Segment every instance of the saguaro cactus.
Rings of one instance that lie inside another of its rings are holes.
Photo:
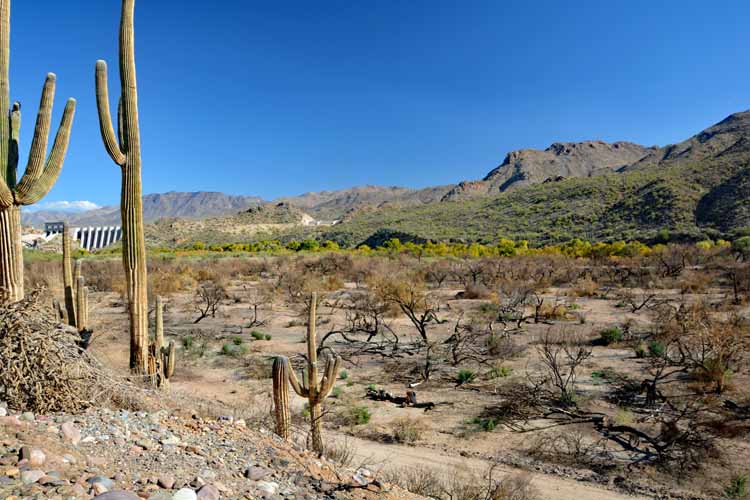
[[[38,202],[48,193],[56,181],[62,168],[68,146],[70,133],[75,112],[75,99],[68,100],[51,152],[47,157],[47,149],[55,91],[56,77],[52,72],[48,74],[44,85],[28,162],[21,180],[17,183],[17,171],[19,160],[18,147],[21,123],[21,105],[17,102],[10,106],[9,64],[10,60],[10,0],[0,0],[0,113],[9,113],[8,117],[0,118],[0,302],[15,302],[24,298],[23,263],[21,236],[20,207]]]
[[[106,149],[113,160],[122,169],[121,214],[123,233],[123,261],[128,292],[130,323],[130,369],[137,373],[147,373],[149,340],[148,327],[147,274],[142,202],[141,157],[134,41],[134,16],[135,0],[123,0],[122,7],[119,41],[119,57],[121,92],[118,108],[118,134],[116,138],[110,112],[106,62],[101,60],[96,62],[96,94],[101,134]]]
[[[85,280],[81,274],[81,270],[82,264],[81,260],[77,260],[73,263],[71,247],[71,240],[68,226],[65,224],[63,228],[63,273],[65,316],[69,325],[76,328],[82,333],[90,333],[88,326],[88,289],[85,285]]]
[[[279,356],[274,359],[272,370],[274,407],[275,430],[277,434],[284,439],[288,439],[290,434],[290,423],[291,419],[289,405],[290,400],[289,391],[289,379],[294,376],[287,357]]]
[[[149,344],[148,372],[154,385],[161,388],[168,388],[170,379],[174,373],[176,354],[176,350],[174,342],[170,342],[166,348],[164,344],[163,311],[163,302],[161,296],[156,296],[155,319],[155,328],[154,341]]]
[[[74,287],[72,255],[71,254],[71,239],[68,225],[64,223],[62,239],[63,259],[63,274],[64,296],[64,302],[67,319],[70,326],[76,327],[76,301]]]
[[[316,324],[317,293],[313,293],[311,297],[308,326],[307,330],[308,366],[305,375],[304,372],[302,385],[292,370],[288,368],[288,360],[276,358],[274,374],[274,400],[276,404],[275,410],[277,430],[281,429],[283,433],[278,433],[283,437],[288,437],[288,394],[285,399],[280,378],[285,371],[288,375],[287,379],[297,394],[308,399],[310,411],[311,427],[311,441],[312,449],[321,455],[324,450],[322,435],[322,404],[332,390],[340,364],[340,358],[335,355],[327,359],[323,378],[318,383]]]

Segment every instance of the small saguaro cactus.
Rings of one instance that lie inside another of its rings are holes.
[[[77,329],[82,333],[91,333],[88,327],[88,289],[85,285],[85,280],[81,274],[81,270],[82,264],[81,260],[77,260],[73,263],[71,252],[71,241],[68,227],[65,223],[63,230],[63,273],[65,316],[69,325]]]
[[[23,176],[17,181],[21,119],[21,105],[17,102],[10,104],[9,64],[10,60],[10,0],[0,0],[0,116],[0,213],[0,303],[18,302],[24,298],[23,257],[22,253],[20,207],[37,203],[49,192],[59,176],[67,151],[76,103],[74,99],[68,99],[51,152],[47,157],[47,150],[56,83],[56,75],[48,73],[43,89],[28,161]]]
[[[168,388],[170,379],[174,373],[176,353],[176,348],[174,342],[170,342],[168,346],[164,346],[163,309],[163,302],[161,297],[157,295],[155,309],[155,323],[154,340],[149,345],[148,372],[154,385],[161,388]]]
[[[123,0],[122,4],[119,43],[119,59],[121,92],[118,108],[118,135],[115,134],[110,111],[107,68],[106,62],[100,59],[96,64],[96,96],[101,133],[105,148],[115,163],[121,167],[122,175],[121,200],[120,206],[123,231],[123,264],[126,276],[130,321],[130,369],[137,374],[148,373],[149,342],[146,251],[143,218],[141,168],[141,143],[139,127],[134,35],[134,22],[135,0]]]
[[[307,370],[302,375],[302,384],[288,365],[286,358],[280,357],[274,364],[274,401],[276,405],[275,414],[277,431],[281,437],[288,438],[288,393],[285,398],[282,388],[281,377],[286,371],[288,380],[295,392],[300,396],[308,399],[310,412],[311,426],[311,447],[317,454],[322,454],[324,450],[322,435],[322,403],[329,395],[334,385],[341,361],[340,357],[334,355],[327,358],[324,374],[319,383],[318,379],[316,325],[317,294],[312,292],[309,309],[309,318],[307,330]]]

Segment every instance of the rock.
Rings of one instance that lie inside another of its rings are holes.
[[[269,497],[274,495],[278,493],[279,488],[278,484],[274,482],[269,482],[261,481],[256,484],[256,488],[259,493],[264,497]]]
[[[77,446],[81,442],[82,438],[81,431],[77,428],[73,422],[65,422],[61,427],[61,431],[66,441],[72,444],[73,446]]]
[[[21,421],[26,422],[33,422],[35,419],[34,413],[30,412],[25,412],[21,414],[20,419]]]
[[[220,500],[220,494],[219,489],[212,485],[204,485],[197,493],[197,500]]]
[[[32,469],[30,470],[26,470],[21,472],[21,481],[27,485],[35,483],[40,479],[46,475],[43,471],[36,469]]]
[[[41,449],[25,446],[20,449],[20,456],[19,454],[21,460],[26,460],[28,465],[33,467],[40,466],[44,464],[46,460],[46,455]]]
[[[110,490],[101,482],[96,482],[92,484],[92,490],[95,495],[100,495]]]
[[[96,499],[103,500],[141,500],[139,497],[132,493],[122,490],[112,491],[104,493],[95,497]]]
[[[0,417],[3,417],[7,416],[7,409],[3,407],[0,406]]]
[[[251,466],[246,469],[245,473],[245,477],[254,481],[258,481],[266,477],[271,474],[270,470],[261,467],[255,466]]]
[[[171,489],[174,487],[175,483],[175,478],[172,476],[168,475],[164,475],[164,476],[159,477],[157,481],[158,486],[165,489]]]
[[[160,440],[161,445],[170,445],[174,446],[179,445],[181,441],[179,437],[172,435],[169,436]]]
[[[149,495],[148,499],[151,500],[172,500],[172,494],[168,492],[164,491],[157,491]]]
[[[172,500],[197,500],[197,494],[192,489],[184,488],[179,490],[172,496]]]
[[[108,490],[112,490],[115,485],[113,481],[107,477],[103,476],[93,476],[85,481],[93,487],[97,484],[101,485]]]

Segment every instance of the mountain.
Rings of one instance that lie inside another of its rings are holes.
[[[402,238],[490,242],[502,237],[527,239],[536,244],[557,243],[576,238],[612,241],[634,239],[653,241],[667,230],[673,238],[694,240],[704,238],[732,237],[750,230],[750,110],[732,115],[681,143],[660,148],[647,148],[627,143],[594,143],[556,144],[544,151],[525,150],[509,154],[503,164],[481,181],[467,182],[444,197],[442,202],[407,208],[385,208],[361,213],[323,232],[319,237],[351,245],[361,244],[373,235],[399,234]],[[560,178],[540,180],[544,175],[560,174]]]
[[[366,185],[335,191],[309,192],[298,196],[291,196],[278,198],[273,202],[284,202],[302,209],[319,219],[331,221],[340,219],[362,210],[367,210],[389,206],[412,206],[439,201],[453,186],[439,186],[422,189],[415,189],[393,186],[384,186]]]
[[[463,181],[445,195],[442,201],[450,201],[492,195],[512,189],[516,189],[533,184],[548,182],[555,182],[572,177],[588,177],[612,173],[644,158],[655,149],[628,142],[607,143],[602,141],[585,141],[581,142],[554,143],[545,150],[525,149],[514,151],[508,154],[500,165],[491,171],[480,181]]]
[[[236,196],[215,192],[170,192],[161,194],[151,194],[143,196],[144,221],[151,222],[166,217],[193,218],[201,218],[233,214],[261,204],[262,198],[251,196]],[[24,212],[22,217],[24,225],[38,227],[42,227],[44,222],[65,221],[72,225],[79,226],[115,225],[120,223],[120,211],[118,206],[110,206],[79,213],[74,213],[58,211],[48,211]]]

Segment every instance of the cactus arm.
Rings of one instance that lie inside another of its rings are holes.
[[[176,354],[176,349],[174,341],[171,341],[166,349],[163,376],[168,380],[173,376],[175,368]]]
[[[126,134],[124,129],[125,127],[125,122],[123,108],[123,102],[121,96],[118,102],[118,139],[120,146],[121,150],[126,150],[127,148],[125,141]]]
[[[319,399],[322,401],[329,395],[333,388],[339,368],[341,359],[337,356],[332,359],[329,358],[326,364],[326,369],[325,374],[320,384],[320,389],[318,393]]]
[[[275,428],[277,435],[286,440],[289,436],[290,419],[289,400],[289,386],[288,381],[291,368],[287,357],[279,356],[274,359],[272,370],[274,409]]]
[[[309,397],[309,391],[306,386],[301,385],[299,380],[294,372],[291,368],[288,372],[288,376],[289,382],[295,392],[301,397],[305,398]]]
[[[17,169],[19,161],[19,147],[20,139],[21,117],[21,106],[19,102],[14,102],[10,115],[10,130],[11,134],[8,153],[8,181],[11,188],[15,187],[17,179]]]
[[[51,190],[61,171],[68,149],[71,130],[76,108],[76,100],[71,98],[66,104],[61,123],[56,136],[52,150],[47,160],[44,170],[39,178],[35,180],[27,193],[17,193],[16,198],[17,203],[24,205],[34,204],[40,200]]]
[[[12,193],[4,179],[0,175],[0,209],[6,209],[10,207],[14,204],[14,197]]]
[[[19,197],[23,198],[29,193],[37,179],[42,175],[45,164],[54,98],[55,97],[56,77],[54,73],[48,73],[43,89],[33,138],[30,153],[25,172],[18,186],[17,191]]]
[[[97,107],[99,116],[100,130],[105,147],[114,162],[120,166],[124,166],[126,161],[126,156],[121,150],[116,138],[111,118],[110,109],[108,87],[107,66],[105,61],[99,60],[96,64],[96,93]]]
[[[80,332],[86,331],[88,328],[88,291],[86,286],[84,277],[80,276],[77,278],[76,289],[76,326]]]

